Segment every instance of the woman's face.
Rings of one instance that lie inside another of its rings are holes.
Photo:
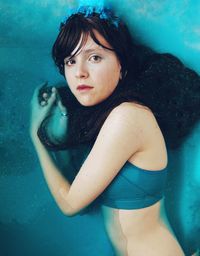
[[[79,102],[81,104],[85,106],[92,106],[97,104],[108,98],[112,94],[116,87],[118,83],[120,78],[120,74],[121,66],[119,61],[114,51],[108,50],[102,47],[94,42],[89,34],[86,42],[78,53],[72,58],[68,57],[64,59],[65,67],[65,76],[68,84],[71,91]],[[94,31],[96,37],[101,44],[109,48],[112,48],[104,38],[96,31]],[[81,43],[81,39],[79,43],[71,54],[75,53]]]

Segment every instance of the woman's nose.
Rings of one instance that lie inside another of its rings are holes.
[[[89,74],[87,69],[86,65],[82,64],[84,63],[79,63],[78,65],[77,63],[76,70],[76,75],[75,73],[76,78],[87,78]]]

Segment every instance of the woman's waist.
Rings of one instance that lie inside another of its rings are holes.
[[[156,227],[160,225],[162,221],[160,217],[160,201],[155,204],[151,206],[144,208],[131,210],[119,209],[108,207],[103,205],[102,210],[106,227],[108,231],[113,233],[121,231],[126,237],[130,237],[143,235],[147,233],[148,232],[152,232]]]

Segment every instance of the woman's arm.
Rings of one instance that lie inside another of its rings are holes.
[[[61,170],[59,170],[54,160],[48,151],[41,142],[37,135],[38,134],[32,133],[31,136],[32,141],[39,159],[41,167],[42,167],[43,173],[48,186],[57,204],[62,211],[64,213],[69,216],[70,216],[70,212],[73,212],[73,210],[70,205],[69,205],[65,199],[65,194],[68,193],[68,192],[70,188],[70,184],[66,178],[61,174]],[[64,195],[63,193],[64,190]]]
[[[52,194],[60,209],[68,216],[72,216],[78,213],[95,200],[106,188],[111,182],[129,158],[136,152],[141,149],[141,145],[143,145],[143,126],[140,121],[141,119],[146,120],[149,114],[146,114],[147,110],[141,110],[130,104],[122,104],[112,110],[102,127],[91,151],[81,167],[72,184],[70,184],[66,178],[64,178],[59,169],[47,150],[37,136],[37,130],[43,117],[44,118],[47,114],[54,99],[53,95],[49,100],[47,106],[42,107],[38,105],[36,100],[37,90],[34,94],[32,102],[33,107],[31,122],[31,137],[35,148],[47,183]]]
[[[70,208],[62,195],[62,190],[64,186],[66,192],[69,190],[70,185],[67,179],[62,176],[61,172],[55,163],[55,162],[48,151],[41,142],[39,138],[37,133],[39,128],[44,120],[49,117],[56,102],[57,97],[56,96],[56,90],[52,87],[52,92],[49,97],[42,101],[40,93],[47,88],[47,82],[41,85],[43,86],[38,86],[35,90],[31,101],[30,108],[31,106],[30,126],[29,130],[32,141],[39,159],[46,181],[53,196],[63,212],[68,212],[72,211],[67,209]]]

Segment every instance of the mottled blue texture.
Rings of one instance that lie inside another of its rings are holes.
[[[0,166],[0,256],[5,249],[9,256],[37,255],[52,256],[77,256],[82,255],[93,256],[112,255],[112,249],[104,230],[100,214],[70,218],[65,217],[60,213],[49,192],[45,183],[32,145],[29,138],[28,129],[30,99],[34,88],[42,82],[48,80],[52,83],[63,82],[52,62],[50,56],[51,46],[56,35],[60,21],[66,15],[68,7],[73,8],[78,6],[77,1],[51,0],[34,1],[30,0],[8,1],[0,1],[0,52],[1,56],[0,63]],[[117,13],[122,14],[129,24],[136,37],[160,52],[170,52],[176,55],[189,66],[200,72],[200,20],[197,12],[200,8],[200,1],[179,0],[171,1],[164,0],[128,1],[108,1],[114,3],[117,9]],[[199,201],[200,189],[200,128],[198,125],[180,150],[170,152],[169,178],[166,193],[166,205],[169,218],[179,240],[187,253],[200,246],[200,205]],[[6,241],[5,246],[2,241]]]

